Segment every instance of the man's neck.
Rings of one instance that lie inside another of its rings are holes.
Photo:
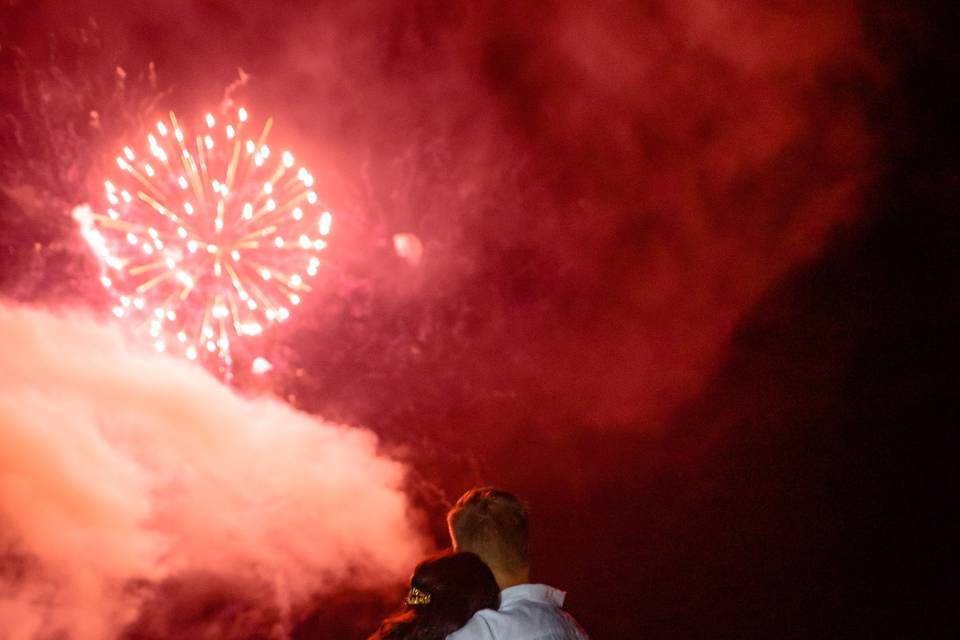
[[[494,576],[501,591],[508,588],[522,584],[526,584],[530,582],[530,577],[529,570],[513,572],[494,572]]]

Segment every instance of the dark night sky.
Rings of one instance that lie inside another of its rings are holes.
[[[471,12],[445,3],[280,3],[275,7],[214,2],[96,3],[3,3],[1,45],[0,294],[16,301],[107,306],[66,211],[85,198],[114,137],[131,130],[152,97],[182,113],[220,99],[240,66],[253,77],[238,92],[256,109],[273,113],[326,177],[319,180],[350,222],[332,255],[339,267],[320,299],[263,345],[279,368],[274,390],[305,410],[375,430],[388,450],[412,463],[411,493],[433,520],[432,535],[444,545],[443,512],[462,490],[481,482],[511,487],[532,504],[534,576],[568,590],[568,605],[595,638],[947,637],[945,526],[956,471],[946,462],[947,434],[957,423],[949,336],[957,321],[957,139],[945,126],[960,110],[953,93],[958,65],[947,3],[745,1],[723,8],[701,0],[678,3],[485,3]],[[295,637],[356,634],[322,602]],[[389,237],[409,230],[424,242],[424,262],[414,269],[392,256]],[[385,608],[358,595],[335,606],[365,632]],[[89,127],[89,110],[99,110],[101,127]],[[126,69],[123,91],[117,89],[116,66]]]

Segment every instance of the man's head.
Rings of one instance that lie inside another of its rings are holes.
[[[528,515],[526,507],[513,495],[505,491],[490,487],[474,488],[464,494],[450,511],[447,518],[450,535],[455,550],[474,552],[491,568],[501,588],[529,581],[528,536]]]

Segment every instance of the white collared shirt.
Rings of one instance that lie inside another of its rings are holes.
[[[485,609],[475,613],[465,626],[448,636],[446,640],[589,640],[588,636],[572,617],[561,609],[567,593],[543,584],[521,584],[502,590],[500,594],[500,606],[498,610]]]

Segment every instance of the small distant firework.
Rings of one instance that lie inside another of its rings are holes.
[[[232,339],[259,335],[272,323],[285,321],[311,288],[307,280],[317,275],[333,219],[312,188],[315,179],[305,167],[297,167],[291,152],[276,153],[265,143],[273,122],[271,117],[258,133],[249,132],[248,112],[239,107],[232,122],[219,124],[215,115],[207,113],[195,136],[172,113],[145,136],[145,152],[126,145],[116,159],[119,174],[104,181],[105,201],[99,212],[80,207],[76,211],[83,235],[102,263],[101,283],[118,298],[112,312],[119,318],[129,318],[150,335],[156,351],[180,353],[191,360],[216,357],[230,367]]]
[[[273,365],[266,359],[261,356],[257,356],[251,364],[251,372],[256,375],[264,375],[273,369]]]
[[[414,267],[418,265],[422,257],[423,249],[422,244],[418,236],[412,233],[401,233],[393,235],[393,241],[394,249],[397,255]]]

